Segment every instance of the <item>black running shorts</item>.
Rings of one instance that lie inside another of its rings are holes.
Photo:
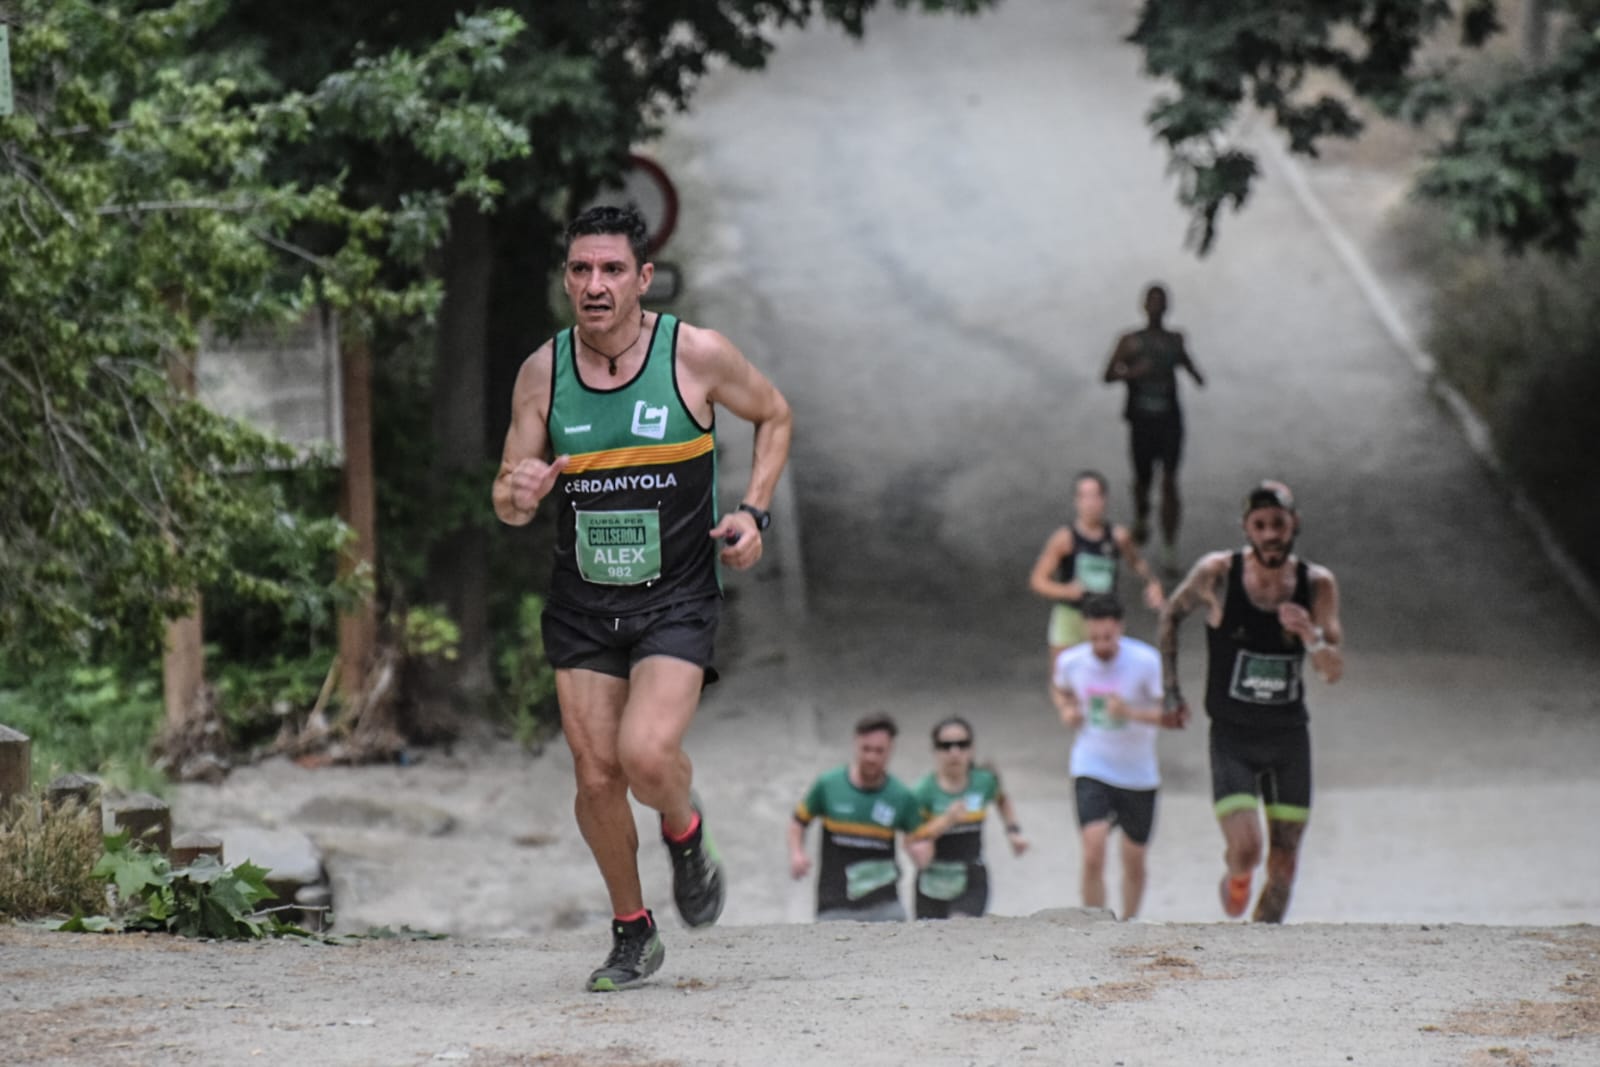
[[[1137,480],[1147,484],[1152,478],[1155,465],[1159,463],[1169,472],[1175,472],[1181,460],[1184,435],[1184,426],[1181,414],[1152,417],[1133,416],[1129,419],[1132,459]]]
[[[1265,806],[1268,819],[1303,823],[1309,818],[1312,790],[1312,768],[1308,727],[1303,725],[1274,730],[1257,730],[1213,721],[1209,741],[1215,812],[1219,818],[1237,810],[1255,810],[1259,799]]]
[[[584,669],[622,678],[628,678],[634,665],[646,657],[661,655],[683,660],[707,670],[707,682],[714,680],[715,673],[711,666],[722,601],[718,595],[688,601],[643,614],[605,618],[586,615],[558,605],[547,605],[542,616],[542,632],[547,661],[556,669]]]
[[[1117,787],[1091,777],[1080,776],[1074,779],[1077,812],[1080,828],[1095,822],[1108,821],[1120,828],[1129,840],[1138,845],[1147,844],[1153,831],[1157,790],[1134,790]]]

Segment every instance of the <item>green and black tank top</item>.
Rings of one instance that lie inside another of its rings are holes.
[[[716,522],[716,456],[713,426],[701,426],[680,395],[675,377],[678,319],[662,313],[657,319],[642,368],[630,381],[611,389],[596,389],[579,378],[572,328],[555,335],[548,431],[554,454],[572,457],[551,495],[560,503],[549,601],[578,612],[601,617],[633,615],[720,593],[715,544],[708,534]]]
[[[1128,390],[1124,414],[1126,419],[1182,419],[1179,406],[1177,373],[1183,351],[1182,340],[1176,333],[1146,329],[1134,334],[1138,356],[1152,364],[1152,369],[1142,377],[1127,381]]]
[[[1082,583],[1086,595],[1115,593],[1121,552],[1114,539],[1114,528],[1107,522],[1100,538],[1090,538],[1074,524],[1070,527],[1073,539],[1073,550],[1059,562],[1055,581],[1068,583],[1076,579]],[[1081,599],[1066,602],[1071,607],[1080,607]]]
[[[1309,718],[1304,699],[1303,674],[1304,642],[1284,629],[1275,611],[1263,611],[1252,604],[1243,585],[1244,552],[1236,550],[1231,557],[1221,620],[1215,628],[1208,628],[1208,669],[1205,707],[1213,721],[1256,729],[1273,729],[1303,726]],[[1309,564],[1298,559],[1291,601],[1310,609]]]

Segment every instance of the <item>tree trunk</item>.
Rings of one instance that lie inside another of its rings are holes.
[[[371,349],[366,338],[352,334],[341,339],[341,394],[344,459],[341,476],[339,517],[354,531],[355,541],[340,556],[339,576],[348,577],[364,565],[374,577],[376,568],[374,463],[372,437]],[[358,604],[339,618],[339,689],[347,705],[355,701],[361,693],[374,657],[377,635],[374,596],[369,592]]]
[[[472,203],[462,200],[451,209],[449,234],[443,253],[444,300],[439,315],[431,425],[436,449],[432,474],[433,499],[444,502],[462,491],[476,492],[487,511],[490,486],[484,481],[486,340],[493,255],[489,221]],[[431,554],[427,587],[430,602],[442,604],[460,628],[459,657],[437,681],[445,682],[459,711],[462,699],[471,708],[483,703],[492,691],[487,610],[487,538],[481,522],[464,521],[440,537]]]
[[[194,729],[197,721],[205,712],[202,690],[205,683],[202,602],[197,591],[192,598],[192,610],[183,617],[169,620],[166,626],[163,651],[164,738],[175,739]],[[179,393],[192,397],[197,393],[196,353],[186,359],[175,355],[168,358],[167,368],[169,381]]]

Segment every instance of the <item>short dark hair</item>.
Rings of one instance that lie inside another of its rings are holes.
[[[975,734],[970,724],[962,717],[955,714],[942,720],[933,727],[931,734],[932,741],[937,743],[942,730],[955,725],[965,730],[969,741],[975,741]]]
[[[596,205],[585,210],[570,222],[565,233],[567,254],[576,239],[583,236],[621,235],[626,237],[634,256],[636,270],[648,261],[648,246],[649,236],[647,224],[637,209],[632,204],[624,206],[610,205]]]
[[[1085,620],[1102,619],[1112,619],[1120,621],[1124,618],[1124,610],[1121,602],[1116,596],[1109,594],[1098,594],[1085,597],[1079,610]]]
[[[1091,469],[1083,469],[1074,475],[1072,483],[1075,491],[1080,482],[1087,479],[1095,482],[1104,496],[1109,494],[1109,487],[1107,479],[1101,472]]]
[[[880,731],[885,731],[893,738],[898,736],[898,727],[894,719],[886,713],[874,712],[864,716],[855,724],[854,735],[859,736]]]

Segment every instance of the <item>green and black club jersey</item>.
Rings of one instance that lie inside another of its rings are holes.
[[[1081,582],[1086,595],[1110,594],[1116,591],[1120,562],[1120,549],[1115,540],[1113,527],[1108,521],[1100,538],[1090,538],[1074,524],[1070,526],[1074,549],[1059,562],[1054,580],[1064,584],[1077,580]],[[1072,607],[1080,607],[1081,599],[1066,602]]]
[[[964,799],[966,811],[957,824],[935,839],[934,861],[981,864],[983,852],[982,832],[990,809],[1004,795],[999,779],[992,770],[982,767],[972,767],[966,789],[956,793],[947,793],[940,785],[935,774],[930,771],[913,788],[924,822],[943,814],[959,797]]]
[[[847,766],[840,766],[819,776],[793,814],[803,826],[820,817],[823,823],[820,868],[817,887],[817,910],[863,908],[898,899],[899,870],[895,848],[895,833],[913,834],[922,826],[921,807],[910,789],[891,775],[878,790],[860,790],[851,783]]]
[[[1205,708],[1215,722],[1263,730],[1303,726],[1310,718],[1304,701],[1303,668],[1305,646],[1299,637],[1284,630],[1276,611],[1264,611],[1252,605],[1243,584],[1244,552],[1236,550],[1231,557],[1221,620],[1215,628],[1208,627],[1208,669]],[[1296,560],[1295,586],[1290,601],[1311,609],[1309,566],[1305,560]]]
[[[555,335],[548,431],[554,454],[571,456],[552,493],[560,508],[549,601],[583,614],[603,617],[635,615],[720,593],[715,544],[709,533],[716,523],[716,453],[713,427],[700,425],[678,391],[675,372],[679,320],[665,313],[657,317],[643,366],[631,380],[611,389],[596,389],[579,378],[572,328]]]

